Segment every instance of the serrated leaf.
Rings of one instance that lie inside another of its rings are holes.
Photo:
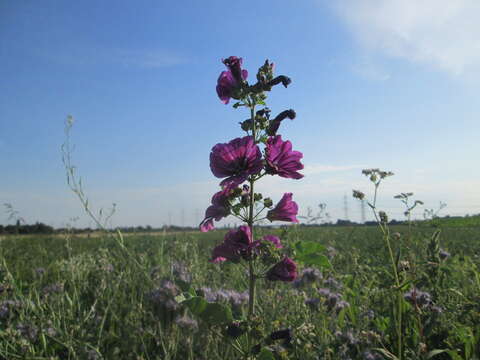
[[[269,349],[265,348],[263,348],[257,357],[258,360],[275,360],[275,358],[273,354]]]
[[[321,254],[313,253],[306,253],[308,254],[297,255],[294,259],[306,265],[312,265],[316,266],[320,268],[330,268],[332,267],[328,259],[325,255]]]
[[[233,321],[233,316],[230,307],[222,304],[216,303],[208,303],[206,307],[200,316],[205,321],[211,325],[217,325]]]
[[[190,297],[196,297],[197,295],[196,291],[194,287],[190,287],[188,290],[188,295],[190,295]]]
[[[326,251],[326,247],[321,244],[317,242],[313,241],[299,241],[295,244],[295,248],[298,254],[302,254],[317,253],[321,252]]]
[[[204,298],[199,296],[195,296],[182,302],[182,304],[186,306],[193,314],[198,316],[202,314],[205,310],[209,304],[208,303]]]
[[[177,303],[181,303],[186,300],[186,298],[184,294],[182,293],[174,297],[174,299]]]

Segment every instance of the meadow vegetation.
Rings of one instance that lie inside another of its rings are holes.
[[[121,243],[107,234],[100,238],[40,236],[36,238],[10,237],[2,241],[1,254],[3,262],[0,275],[0,356],[4,359],[114,359],[233,359],[237,357],[226,335],[228,324],[210,325],[206,320],[195,317],[182,303],[181,292],[194,290],[212,302],[216,301],[231,306],[235,319],[245,318],[247,310],[245,275],[233,264],[213,264],[206,261],[215,245],[222,241],[225,232],[220,230],[209,233],[131,236]],[[292,283],[272,283],[257,290],[264,333],[284,326],[293,330],[288,352],[290,359],[388,359],[397,339],[393,310],[396,299],[392,294],[392,277],[388,251],[377,229],[372,227],[320,228],[295,226],[276,230],[284,243],[293,245],[299,238],[320,244],[331,265],[320,267],[302,266],[298,279]],[[391,228],[396,240],[392,243],[395,253],[401,252],[403,260],[398,265],[400,273],[411,279],[402,285],[403,331],[406,359],[476,359],[480,349],[479,295],[480,235],[478,227],[442,228],[439,237],[431,238],[438,228],[414,225]],[[273,342],[272,348],[278,358],[287,353]],[[415,301],[410,295],[413,288],[418,289]],[[432,350],[448,350],[436,355]]]

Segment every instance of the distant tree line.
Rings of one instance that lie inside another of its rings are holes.
[[[40,222],[36,222],[35,224],[23,224],[19,220],[13,225],[0,225],[0,234],[52,234],[56,231],[53,227]]]
[[[54,228],[41,222],[37,222],[33,224],[26,224],[18,219],[15,224],[5,225],[0,225],[0,235],[15,234],[21,235],[30,234],[50,234],[61,233],[87,234],[97,231],[89,227],[83,228]],[[480,213],[475,215],[457,216],[451,216],[447,215],[443,217],[438,217],[432,220],[416,220],[415,223],[423,223],[433,225],[458,226],[480,226]],[[168,232],[197,231],[197,227],[184,226],[184,227],[173,225],[165,225],[161,227],[154,227],[148,225],[144,226],[137,226],[121,227],[117,228],[123,233]],[[360,223],[348,220],[339,219],[335,222],[325,222],[321,224],[305,223],[298,224],[302,227],[318,227],[353,226],[375,226],[378,224],[374,221],[367,221],[364,223]],[[389,225],[404,225],[408,223],[407,221],[400,221],[393,219],[389,221]],[[272,226],[265,225],[264,228],[272,228]],[[223,227],[230,228],[230,224]]]

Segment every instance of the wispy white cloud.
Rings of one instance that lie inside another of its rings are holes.
[[[372,59],[365,56],[357,62],[352,65],[351,68],[354,73],[365,79],[375,81],[385,81],[390,79],[390,75],[382,66],[377,63],[374,63]]]
[[[346,22],[359,42],[367,48],[377,50],[394,57],[404,58],[413,62],[431,65],[455,75],[460,75],[473,68],[477,68],[480,64],[480,42],[478,34],[480,34],[480,2],[475,0],[377,0],[343,0],[331,3],[337,12]]]

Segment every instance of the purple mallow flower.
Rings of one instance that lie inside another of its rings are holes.
[[[231,192],[231,189],[225,189],[218,192],[213,196],[211,201],[212,205],[208,207],[205,213],[205,217],[200,226],[200,230],[203,232],[207,232],[215,228],[212,220],[219,221],[230,214],[230,209],[229,196]]]
[[[281,281],[290,282],[294,280],[297,276],[297,268],[295,262],[286,256],[285,258],[276,264],[270,269],[268,271],[266,275],[267,279],[271,281]]]
[[[234,56],[230,56],[230,57],[222,61],[227,66],[228,70],[221,73],[217,81],[217,85],[216,90],[218,95],[220,99],[224,104],[228,104],[230,99],[235,96],[234,93],[235,91],[242,83],[248,76],[248,70],[241,70],[242,59]]]
[[[299,179],[304,176],[297,171],[303,169],[304,167],[300,160],[304,155],[300,152],[292,150],[292,145],[290,141],[283,141],[280,135],[268,138],[265,151],[266,157],[266,163],[265,168],[267,173],[273,175],[277,174],[282,177],[286,178]]]
[[[298,212],[298,206],[292,199],[293,193],[285,193],[279,203],[272,210],[268,211],[267,215],[267,219],[272,222],[277,220],[278,221],[286,221],[298,223],[299,222],[296,216]]]
[[[292,330],[288,328],[286,329],[284,329],[272,332],[270,335],[270,339],[274,341],[277,340],[284,340],[285,343],[290,343],[293,337]]]
[[[267,134],[271,136],[275,136],[277,132],[282,121],[287,117],[292,120],[296,118],[296,113],[294,110],[290,109],[288,110],[283,111],[279,114],[272,120],[270,120],[269,125],[266,131]]]
[[[275,248],[279,249],[283,248],[283,246],[280,241],[280,240],[277,236],[271,235],[267,235],[262,238],[263,241],[271,242],[275,247]]]
[[[224,242],[214,248],[211,261],[215,263],[222,262],[227,260],[232,261],[239,261],[241,257],[248,259],[250,255],[252,247],[252,239],[250,227],[246,226],[240,226],[238,230],[231,230],[225,235]]]
[[[237,138],[227,143],[220,143],[214,146],[210,154],[210,167],[214,175],[219,178],[226,178],[219,185],[231,189],[245,181],[249,175],[257,174],[263,169],[263,164],[261,152],[258,146],[254,142],[254,140],[250,135],[242,138]]]

